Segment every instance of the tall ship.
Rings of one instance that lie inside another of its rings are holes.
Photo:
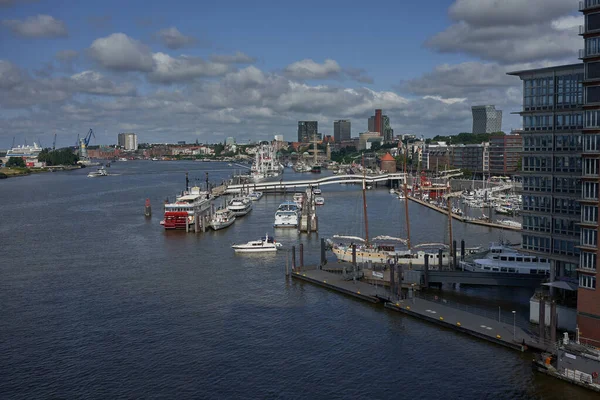
[[[282,173],[283,167],[277,160],[275,147],[270,144],[261,144],[258,148],[255,155],[255,159],[252,165],[250,173],[251,177],[254,182],[260,181],[266,178],[274,177],[278,176]]]

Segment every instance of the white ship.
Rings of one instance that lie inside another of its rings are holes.
[[[236,218],[235,214],[227,208],[217,210],[211,220],[210,225],[213,230],[219,230],[228,227],[234,223]]]
[[[6,154],[6,157],[10,158],[11,157],[18,157],[32,159],[37,158],[42,149],[38,144],[34,142],[33,145],[20,145],[16,147],[9,149]]]
[[[478,272],[514,273],[523,274],[541,274],[548,275],[550,272],[550,261],[546,258],[541,258],[537,256],[521,253],[512,248],[502,244],[492,243],[485,258],[480,259],[476,259],[472,262],[460,261],[460,267],[467,271]]]
[[[285,227],[294,228],[298,226],[299,220],[299,215],[298,217],[299,210],[298,206],[292,201],[287,201],[279,205],[275,215],[274,227],[284,228]]]
[[[172,203],[164,203],[164,220],[160,223],[167,229],[186,229],[186,224],[190,225],[195,223],[195,215],[204,211],[210,208],[212,199],[212,194],[205,191],[201,191],[200,187],[192,187],[185,191],[180,195],[176,197],[176,201]],[[187,213],[187,222],[185,219]]]
[[[247,214],[251,211],[253,206],[252,201],[249,197],[234,197],[229,203],[227,208],[233,212],[236,217],[243,216]]]
[[[254,162],[251,168],[250,175],[253,181],[256,182],[260,181],[266,178],[275,177],[281,174],[283,169],[282,165],[277,161],[275,148],[269,144],[262,144],[257,148]]]
[[[273,237],[267,235],[259,240],[247,242],[246,244],[233,244],[232,247],[235,252],[244,252],[248,253],[267,252],[276,252],[282,245],[276,242]]]
[[[87,177],[100,177],[107,176],[109,175],[106,170],[107,169],[101,168],[100,168],[96,171],[88,173]]]

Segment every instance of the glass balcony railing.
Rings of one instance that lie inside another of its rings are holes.
[[[579,49],[578,54],[579,54],[578,58],[581,59],[585,58],[585,49]]]
[[[581,12],[586,10],[600,7],[600,0],[582,0],[584,1],[579,1],[579,6],[578,10]]]

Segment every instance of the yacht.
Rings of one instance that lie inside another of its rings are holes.
[[[263,193],[258,191],[256,191],[251,193],[250,192],[249,196],[252,201],[257,201],[261,199],[263,195]]]
[[[236,217],[232,211],[227,208],[223,208],[216,211],[211,220],[210,225],[213,230],[218,230],[223,229],[232,225],[235,221]]]
[[[249,213],[252,209],[252,200],[248,197],[235,197],[228,203],[228,209],[232,211],[235,216],[243,216]]]
[[[322,190],[319,188],[314,188],[313,191],[314,195],[320,195],[322,194]]]
[[[406,199],[405,195],[403,191],[398,191],[397,194],[397,198],[400,200],[402,200]]]
[[[198,187],[192,187],[185,191],[180,195],[176,197],[176,201],[172,203],[164,203],[164,220],[160,223],[167,229],[186,229],[186,224],[191,225],[195,223],[194,219],[196,214],[206,211],[211,206],[212,196],[210,192],[203,191]]]
[[[299,209],[296,203],[292,201],[287,201],[280,204],[275,214],[275,218],[273,226],[280,228],[294,228],[298,226],[299,220]]]
[[[521,229],[522,228],[522,224],[516,221],[508,219],[500,219],[502,220],[497,220],[497,223],[507,226]]]
[[[324,205],[325,201],[323,197],[319,196],[315,197],[314,201],[315,205]]]
[[[256,253],[259,252],[275,252],[281,247],[281,243],[276,242],[273,237],[267,235],[259,240],[253,241],[248,242],[244,244],[234,244],[231,246],[234,250],[236,252]]]
[[[503,244],[492,243],[485,258],[476,259],[471,262],[463,261],[460,262],[460,267],[465,270],[475,272],[517,273],[518,274],[534,274],[549,275],[550,271],[550,262],[547,258],[521,253],[514,249]]]
[[[102,168],[100,168],[96,171],[88,173],[87,177],[99,177],[108,176],[106,169]]]

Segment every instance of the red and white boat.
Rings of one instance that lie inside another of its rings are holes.
[[[164,203],[164,219],[161,223],[165,229],[186,229],[186,225],[193,225],[197,215],[209,209],[211,205],[212,197],[211,193],[205,191],[201,191],[199,187],[193,187],[188,190],[183,192],[181,195],[176,197],[176,201],[172,203]]]

